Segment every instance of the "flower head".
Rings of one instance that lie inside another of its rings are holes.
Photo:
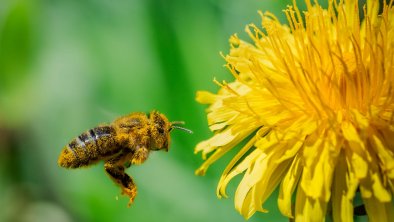
[[[307,10],[302,14],[295,4],[284,10],[290,25],[283,25],[269,12],[261,13],[263,31],[254,25],[248,25],[246,31],[253,40],[252,44],[241,40],[235,35],[230,38],[231,48],[229,55],[225,56],[227,66],[234,77],[234,82],[220,84],[218,94],[202,91],[197,92],[197,102],[210,105],[207,110],[208,123],[215,136],[196,145],[195,152],[201,152],[205,161],[195,174],[203,175],[209,166],[231,149],[239,149],[222,174],[217,189],[217,195],[226,197],[226,187],[230,180],[240,173],[243,177],[235,193],[235,207],[245,218],[249,218],[257,211],[266,212],[262,205],[276,187],[280,186],[278,205],[283,215],[301,221],[323,221],[329,207],[334,221],[353,221],[354,196],[358,189],[370,221],[394,221],[393,199],[394,187],[394,12],[393,1],[384,4],[379,15],[379,0],[370,0],[364,8],[364,19],[360,22],[358,0],[329,1],[328,8],[324,9],[318,4],[306,0]],[[236,147],[243,140],[247,140],[243,147]]]

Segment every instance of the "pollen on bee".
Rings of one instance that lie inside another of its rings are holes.
[[[61,153],[58,159],[58,165],[65,168],[78,168],[82,166],[86,166],[86,162],[88,161],[95,162],[87,159],[88,155],[83,149],[72,149],[72,150],[66,146],[61,152]]]
[[[61,153],[58,160],[58,165],[62,167],[69,168],[73,168],[71,167],[76,164],[73,163],[75,162],[75,158],[74,154],[67,149],[63,149],[61,152]]]

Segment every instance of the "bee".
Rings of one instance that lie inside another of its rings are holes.
[[[64,147],[60,154],[58,161],[59,166],[66,168],[79,168],[94,165],[103,159],[105,171],[114,182],[120,186],[123,194],[127,195],[130,199],[128,206],[132,204],[137,194],[137,188],[133,180],[129,175],[125,173],[125,169],[133,165],[138,165],[144,163],[151,151],[164,150],[168,152],[170,143],[170,132],[174,129],[179,129],[192,134],[191,130],[178,126],[185,123],[180,121],[169,122],[166,116],[156,111],[152,111],[149,115],[139,112],[135,112],[125,116],[116,119],[111,124],[103,125],[90,129],[71,140],[69,144]]]

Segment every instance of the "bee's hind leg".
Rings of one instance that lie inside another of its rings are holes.
[[[106,161],[104,165],[105,170],[112,180],[121,187],[122,191],[122,194],[126,194],[130,199],[128,206],[130,207],[133,202],[135,197],[137,194],[137,188],[133,180],[129,175],[125,173],[125,168],[124,164],[127,163],[127,155],[123,154],[118,155]]]

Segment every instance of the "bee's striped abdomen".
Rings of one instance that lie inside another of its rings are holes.
[[[115,137],[116,134],[114,129],[110,126],[100,126],[89,130],[83,133],[77,137],[72,140],[63,150],[60,156],[58,161],[60,166],[68,168],[77,168],[83,166],[87,166],[96,163],[97,161],[110,156],[120,151],[116,144]]]

